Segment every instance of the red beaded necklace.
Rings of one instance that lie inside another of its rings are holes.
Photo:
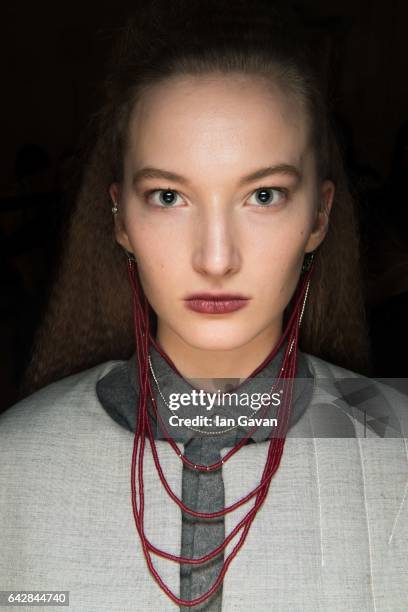
[[[128,271],[133,293],[133,306],[139,386],[139,403],[132,458],[131,479],[132,505],[136,528],[140,538],[144,555],[151,573],[161,588],[175,604],[191,607],[207,600],[219,587],[231,562],[243,545],[253,521],[267,495],[272,478],[280,463],[290,419],[294,380],[296,370],[299,329],[308,293],[312,266],[301,278],[293,298],[293,309],[282,336],[272,352],[254,372],[251,377],[262,368],[263,364],[274,356],[288,337],[288,342],[283,359],[281,369],[273,387],[280,385],[283,390],[282,400],[277,413],[278,424],[277,434],[270,438],[267,457],[260,482],[252,491],[239,500],[222,510],[211,513],[201,513],[188,508],[173,492],[166,479],[160,464],[155,441],[148,415],[148,402],[150,401],[151,411],[156,418],[166,439],[182,461],[192,469],[199,471],[211,471],[219,469],[246,443],[253,431],[247,432],[246,436],[219,461],[209,466],[194,464],[181,453],[177,445],[168,433],[159,415],[149,376],[148,356],[150,341],[179,375],[177,369],[152,336],[150,332],[149,305],[140,286],[135,269],[135,260],[130,258],[128,262]],[[145,442],[147,436],[158,476],[170,498],[185,512],[193,517],[210,519],[224,516],[255,497],[254,505],[228,535],[222,544],[203,557],[190,559],[171,554],[155,547],[146,536],[144,526],[144,495],[143,470]],[[210,589],[199,597],[190,601],[179,598],[165,584],[154,567],[152,562],[151,553],[176,562],[196,565],[206,562],[218,555],[242,529],[238,541],[224,561],[221,571]]]

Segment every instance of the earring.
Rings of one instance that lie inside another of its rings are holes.
[[[111,210],[114,215],[117,214],[118,210],[117,204],[115,201],[114,204]]]
[[[128,251],[126,250],[128,249],[124,249],[125,252],[129,261],[131,261],[136,262],[136,258],[134,257],[133,253],[132,253]]]
[[[306,253],[305,256],[302,267],[302,273],[304,272],[308,272],[310,269],[311,268],[314,257],[314,252],[310,252],[312,253]]]

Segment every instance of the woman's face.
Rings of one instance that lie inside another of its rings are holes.
[[[261,336],[269,342],[277,341],[281,333],[283,312],[290,300],[298,282],[305,253],[315,250],[324,238],[327,228],[327,214],[317,212],[320,201],[330,210],[335,186],[329,181],[317,185],[313,154],[310,148],[305,117],[295,103],[261,79],[242,75],[171,78],[150,88],[134,108],[129,125],[128,145],[124,161],[124,178],[121,184],[111,184],[111,198],[118,203],[119,212],[115,217],[116,240],[135,256],[144,293],[158,317],[157,340],[164,346],[173,340],[196,349],[213,350],[230,350],[247,345]],[[185,297],[200,292],[239,294],[250,298],[243,308],[231,312],[212,314],[194,311],[187,307]]]

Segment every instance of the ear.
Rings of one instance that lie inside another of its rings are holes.
[[[314,225],[305,248],[305,253],[314,251],[323,241],[327,233],[329,224],[329,217],[333,202],[335,191],[335,186],[333,182],[329,180],[325,180],[321,185],[319,197],[320,197],[321,206],[316,212]]]
[[[124,223],[123,212],[121,208],[121,196],[120,183],[115,182],[110,185],[109,189],[109,193],[113,204],[116,204],[118,208],[118,212],[113,215],[114,221],[114,229],[116,241],[129,252],[133,253],[125,227]]]

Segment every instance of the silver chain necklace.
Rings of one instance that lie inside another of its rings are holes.
[[[237,428],[238,424],[235,425],[221,431],[211,432],[198,429],[190,426],[184,425],[183,426],[195,432],[206,435],[221,435]],[[148,357],[149,367],[156,385],[159,393],[164,403],[169,411],[173,412],[167,402],[162,392],[153,368],[150,355],[149,353]],[[252,413],[251,417],[257,413],[257,410],[252,409]],[[271,388],[269,396],[271,395],[276,379]],[[284,370],[281,368],[281,372]],[[280,391],[283,392],[283,390]]]

